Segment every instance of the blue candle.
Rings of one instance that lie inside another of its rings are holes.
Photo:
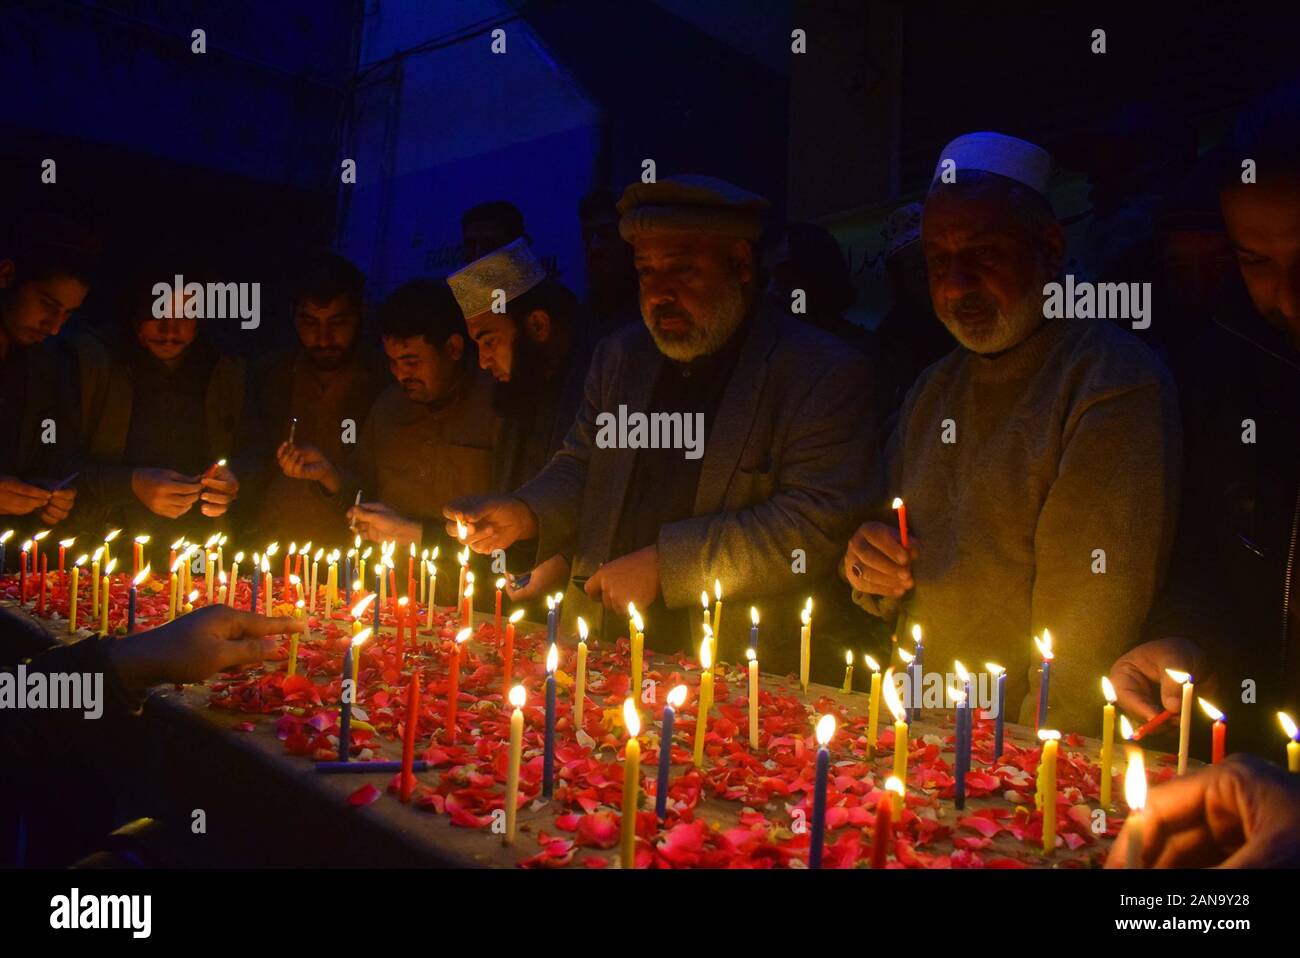
[[[1002,667],[991,664],[986,664],[986,668],[997,674],[997,711],[995,727],[995,735],[993,757],[994,765],[999,760],[1003,752],[1004,736],[1005,691],[1006,673]]]
[[[671,753],[675,716],[675,709],[683,704],[687,693],[686,685],[677,685],[669,692],[663,714],[658,774],[656,790],[656,815],[660,822],[665,820],[671,761]]]
[[[250,576],[250,604],[249,609],[251,613],[256,614],[258,602],[258,572],[259,564],[255,553],[253,564],[253,570]]]
[[[351,554],[344,556],[343,581],[343,586],[344,604],[350,604],[351,600],[351,585],[353,580],[352,561]]]
[[[343,658],[340,713],[338,744],[339,762],[345,762],[349,761],[351,708],[355,692],[352,681],[353,648],[350,642]]]
[[[8,530],[0,539],[0,575],[3,575],[5,571],[6,549],[6,541],[12,534],[12,530]]]
[[[1050,670],[1051,662],[1053,658],[1052,643],[1050,632],[1044,628],[1042,640],[1035,636],[1034,641],[1042,657],[1042,665],[1040,675],[1040,687],[1037,717],[1037,728],[1041,729],[1045,728],[1048,716],[1049,702]]]
[[[130,587],[128,595],[128,613],[127,634],[133,634],[135,626],[137,590],[135,582],[133,581]]]
[[[751,620],[752,624],[749,637],[749,647],[756,652],[758,635],[759,615],[755,607],[751,607]]]
[[[914,655],[915,671],[918,678],[918,686],[923,686],[924,680],[924,650],[921,627],[914,623],[911,628],[911,633],[915,643],[915,651]],[[918,687],[916,718],[920,718],[921,695]]]
[[[558,664],[558,647],[552,642],[547,658],[546,707],[545,723],[543,797],[550,799],[553,793],[555,731],[556,713],[556,684],[555,671]]]
[[[823,715],[819,721],[816,730],[816,736],[819,746],[816,761],[812,826],[809,856],[809,868],[820,869],[825,835],[825,814],[829,761],[828,744],[835,731],[836,720],[833,714]]]
[[[955,725],[956,731],[954,753],[955,786],[954,797],[956,809],[960,810],[965,808],[966,776],[968,768],[969,753],[968,749],[970,729],[968,720],[970,715],[969,684],[967,681],[964,692],[956,696]]]

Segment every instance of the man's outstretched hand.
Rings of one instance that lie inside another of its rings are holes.
[[[1141,862],[1147,868],[1289,868],[1300,867],[1300,778],[1253,755],[1235,754],[1220,763],[1159,785],[1150,792],[1143,817]],[[1106,868],[1125,868],[1131,829],[1127,823],[1113,844]]]
[[[1193,676],[1198,693],[1210,695],[1215,691],[1216,678],[1208,669],[1208,662],[1200,647],[1187,639],[1171,637],[1144,643],[1133,648],[1115,661],[1110,672],[1120,709],[1135,716],[1143,723],[1152,719],[1163,709],[1177,712],[1181,707],[1182,685],[1168,676],[1166,669],[1187,672]]]
[[[506,549],[518,541],[532,538],[537,535],[538,521],[531,508],[516,497],[497,495],[459,497],[449,502],[443,510],[448,535],[458,539],[457,521],[467,526],[464,541],[475,553],[486,554],[496,549]]]
[[[111,660],[123,684],[132,691],[140,691],[161,683],[182,683],[202,681],[212,675],[235,666],[264,661],[276,650],[280,640],[271,637],[306,631],[306,621],[290,617],[268,617],[233,609],[224,605],[212,605],[182,616],[159,628],[115,641],[110,652]]]

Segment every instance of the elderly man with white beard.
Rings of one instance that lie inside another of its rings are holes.
[[[1049,630],[1055,643],[1047,726],[1085,733],[1098,724],[1101,676],[1136,637],[1165,570],[1176,514],[1182,437],[1172,380],[1139,339],[1106,320],[1044,319],[1044,286],[1058,279],[1064,237],[1045,195],[1052,158],[1032,143],[991,132],[961,136],[944,148],[925,204],[921,232],[934,308],[960,346],[924,372],[906,397],[884,456],[884,475],[871,500],[883,519],[895,495],[905,499],[910,547],[902,547],[895,522],[866,522],[849,541],[842,568],[858,604],[874,615],[898,621],[900,640],[913,622],[923,628],[927,672],[951,673],[954,658],[976,672],[991,661],[1007,669],[1007,712],[1011,721],[1036,722],[1041,658],[1031,638]]]
[[[606,337],[595,349],[575,423],[561,448],[542,472],[510,496],[461,499],[448,505],[446,516],[469,524],[467,543],[484,553],[539,534],[538,556],[572,555],[572,576],[562,608],[566,623],[578,615],[602,625],[606,641],[626,633],[629,601],[644,613],[646,646],[664,651],[695,649],[700,641],[700,593],[721,581],[731,614],[723,617],[717,652],[725,659],[742,659],[750,625],[747,606],[758,605],[773,626],[763,647],[764,666],[780,670],[797,665],[798,608],[819,579],[832,586],[841,544],[864,515],[870,424],[865,363],[826,334],[764,305],[757,293],[754,247],[768,202],[723,181],[701,176],[681,176],[628,186],[619,204],[621,234],[634,248],[643,323],[627,326]],[[609,422],[655,419],[703,424],[703,455],[693,436],[671,448],[648,448],[632,429],[609,428]],[[566,585],[546,582],[545,592]]]

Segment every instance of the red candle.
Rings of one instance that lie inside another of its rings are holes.
[[[24,549],[21,553],[20,560],[20,601],[25,603],[26,599],[28,558],[29,554],[28,550]]]
[[[1212,756],[1212,764],[1218,764],[1223,761],[1225,755],[1226,739],[1226,722],[1221,719],[1213,723]]]
[[[60,542],[58,554],[58,571],[61,576],[64,572],[64,568],[66,547],[62,542]]]
[[[503,697],[508,698],[509,690],[512,682],[515,629],[515,622],[523,615],[523,610],[518,610],[510,616],[506,626],[505,640],[502,658],[503,664]]]
[[[892,836],[892,824],[894,804],[893,796],[896,791],[901,798],[903,794],[903,786],[896,777],[890,776],[878,804],[875,825],[873,832],[871,869],[883,869],[886,864],[888,849]]]
[[[400,800],[404,803],[409,803],[415,782],[413,771],[414,750],[417,731],[420,695],[421,673],[417,667],[412,677],[408,690],[405,728],[403,746],[402,769],[400,784]]]
[[[905,504],[901,498],[894,498],[892,505],[897,513],[900,540],[901,544],[905,549],[908,548],[908,534]]]
[[[48,555],[41,556],[39,589],[38,614],[44,615],[45,611],[46,595],[46,579],[48,559]]]
[[[290,580],[291,570],[291,554],[286,553],[284,560],[283,593],[284,601],[292,603],[294,600],[290,595],[290,588],[291,584]],[[268,602],[268,609],[266,614],[271,614]],[[269,600],[270,594],[268,589],[268,598]]]
[[[502,589],[504,585],[504,579],[498,579],[496,583],[494,626],[496,635],[500,637],[502,612]]]
[[[395,634],[396,638],[395,645],[399,658],[404,654],[404,637],[406,625],[405,606],[400,604],[398,610],[395,616]]]
[[[397,592],[395,584],[395,571],[391,568],[388,572],[389,596],[390,614],[397,615]]]
[[[457,635],[453,645],[450,662],[445,734],[448,744],[455,742],[457,730],[456,726],[459,688],[460,654],[461,643],[470,637],[470,629],[462,629]]]

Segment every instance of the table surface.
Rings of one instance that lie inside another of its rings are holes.
[[[326,806],[325,816],[336,815],[361,846],[375,851],[363,864],[388,864],[383,848],[403,855],[405,862],[467,867],[513,867],[539,853],[538,831],[562,838],[572,837],[555,825],[556,816],[582,809],[539,800],[526,803],[518,812],[519,837],[510,847],[489,830],[454,826],[449,816],[400,802],[387,788],[392,773],[318,774],[309,758],[289,754],[275,732],[276,715],[229,711],[211,707],[212,685],[218,678],[205,683],[155,688],[145,713],[188,758],[202,764],[202,755],[213,754],[214,776],[238,767],[240,780],[256,781],[256,792],[288,791],[291,807]],[[986,856],[1006,855],[1034,868],[1084,864],[1088,855],[1106,851],[1112,839],[1102,834],[1091,848],[1073,852],[1061,847],[1051,857],[1036,853],[1033,843],[1001,831],[981,853]],[[809,707],[809,747],[815,716],[810,706],[824,698],[863,716],[868,710],[869,695],[813,684],[805,695],[792,677],[762,675],[763,690],[796,697]],[[722,830],[738,826],[744,807],[739,802],[702,796],[693,815]],[[960,813],[949,798],[933,801],[933,813],[945,826],[988,807],[1010,808],[1010,803],[995,792],[988,797],[972,797]],[[913,744],[929,736],[951,737],[951,711],[930,710],[910,726]],[[671,672],[683,673],[682,662],[647,653],[645,676],[664,681]],[[776,823],[790,824],[787,802],[796,803],[802,792],[754,808]],[[1005,741],[1025,749],[1038,748],[1035,731],[1007,722]],[[364,808],[352,808],[347,798],[368,782],[385,794]],[[1083,753],[1096,763],[1101,742],[1084,738],[1081,744],[1062,744],[1062,751]],[[581,848],[572,863],[580,867],[584,856],[604,856],[612,867],[617,863],[618,849]],[[378,738],[374,758],[400,759],[401,742]],[[737,684],[735,701],[747,694],[745,669],[728,668],[724,680]],[[448,769],[431,769],[416,775],[422,785],[436,785]],[[875,759],[874,773],[878,782],[887,774],[892,749]],[[659,716],[644,715],[642,737],[659,735]],[[69,638],[58,625],[30,617],[61,642]],[[678,724],[677,747],[693,736],[693,717],[689,733]],[[932,853],[952,851],[951,838],[925,850]],[[1146,752],[1149,770],[1161,763],[1161,753]],[[882,701],[880,731],[892,727]],[[619,756],[606,747],[598,757],[609,763]],[[642,765],[643,780],[653,780],[656,769]],[[1123,816],[1122,794],[1116,794],[1114,814]],[[542,626],[520,622],[520,635]],[[672,774],[677,777],[690,767],[675,763]],[[477,651],[490,651],[474,638],[469,643]],[[611,708],[618,703],[598,699],[598,707]],[[652,798],[643,796],[642,809],[652,808]],[[292,820],[276,825],[280,830],[293,828]],[[698,669],[687,681],[698,681]]]

